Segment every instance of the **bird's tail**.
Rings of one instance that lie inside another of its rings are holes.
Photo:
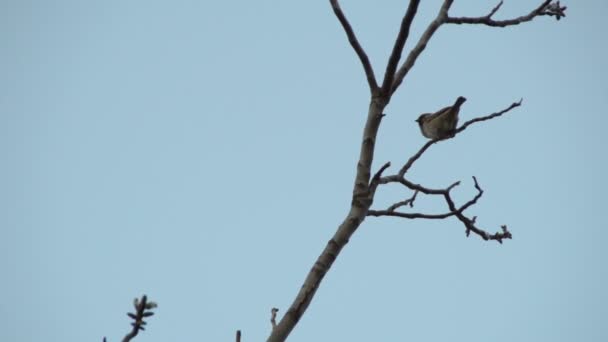
[[[456,100],[456,101],[452,108],[455,109],[459,109],[462,104],[466,101],[466,98],[462,96],[459,96]]]

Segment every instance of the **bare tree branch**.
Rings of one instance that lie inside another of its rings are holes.
[[[493,20],[492,17],[498,10],[501,6],[503,2],[501,0],[498,5],[493,8],[491,12],[484,16],[480,17],[447,17],[445,22],[452,24],[481,24],[494,27],[503,27],[515,25],[530,21],[539,16],[553,16],[558,20],[565,16],[566,6],[561,6],[559,1],[552,3],[552,0],[545,0],[535,9],[526,15],[511,19],[503,20]]]
[[[425,187],[419,184],[414,183],[409,181],[402,176],[397,175],[393,175],[382,177],[378,180],[378,184],[398,183],[413,191],[417,191],[427,195],[443,195],[445,190],[446,189],[433,189]],[[459,181],[454,183],[447,188],[450,189],[458,185],[459,185]]]
[[[381,90],[383,94],[389,94],[391,89],[397,67],[402,54],[403,49],[409,35],[410,28],[417,11],[420,0],[410,0],[408,8],[402,20],[399,32],[396,39],[393,49],[388,61]]]
[[[477,218],[470,219],[460,212],[457,212],[455,205],[448,192],[444,196],[447,203],[451,211],[455,212],[455,216],[465,225],[466,229],[466,234],[468,237],[471,231],[483,238],[485,240],[495,240],[502,244],[503,239],[512,239],[512,234],[508,230],[506,225],[502,225],[501,228],[502,232],[498,232],[493,234],[488,233],[484,230],[479,228],[475,225],[475,219]],[[479,197],[483,191],[478,184],[477,179],[474,176],[473,178],[476,188],[480,193]]]
[[[398,88],[411,68],[413,67],[417,59],[424,49],[437,29],[444,23],[457,24],[484,24],[489,26],[502,27],[520,24],[531,20],[538,16],[554,16],[558,20],[565,15],[566,6],[561,6],[559,1],[551,3],[552,0],[544,0],[542,4],[528,14],[514,19],[494,21],[491,17],[499,10],[502,5],[502,0],[485,16],[481,17],[449,17],[448,12],[452,4],[453,0],[445,0],[437,16],[429,25],[414,48],[410,52],[407,58],[396,73],[390,94],[393,94]]]
[[[440,214],[408,213],[396,211],[397,208],[411,203],[418,193],[417,189],[411,199],[404,201],[395,203],[385,210],[369,210],[367,216],[388,216],[399,217],[409,219],[445,219],[455,215],[465,226],[465,232],[468,237],[471,231],[486,240],[495,240],[502,244],[502,239],[511,239],[512,235],[506,228],[506,226],[502,226],[502,232],[491,234],[482,229],[475,226],[475,218],[470,219],[463,214],[464,211],[476,203],[483,196],[483,191],[479,185],[476,178],[473,177],[475,187],[478,192],[473,198],[457,208],[454,203],[450,193],[453,188],[459,184],[459,182],[454,183],[445,189],[438,190],[422,188],[426,189],[425,194],[438,195],[442,195],[448,205],[450,211],[446,213]],[[383,179],[391,179],[396,182],[395,178],[387,177]]]
[[[391,216],[404,218],[409,219],[445,219],[451,216],[453,216],[456,214],[454,212],[450,212],[442,214],[435,214],[413,213],[408,213],[400,212],[385,210],[371,210],[371,208],[368,212],[368,216],[373,216],[377,217],[382,216]]]
[[[480,117],[475,118],[465,122],[465,123],[455,130],[454,136],[449,138],[448,139],[452,138],[463,131],[469,126],[475,123],[492,119],[500,116],[521,105],[523,99],[521,99],[517,102],[514,102],[508,107],[498,112],[493,113],[486,116]],[[430,140],[425,143],[416,154],[409,158],[409,159],[403,166],[399,171],[398,176],[402,177],[413,165],[422,155],[429,147],[438,142],[446,139],[436,139],[434,140]]]
[[[478,194],[473,199],[468,201],[457,210],[442,214],[407,213],[394,211],[399,207],[407,205],[413,208],[412,204],[419,192],[418,190],[415,191],[412,197],[404,201],[398,202],[390,206],[385,210],[368,210],[368,216],[393,216],[411,219],[421,218],[428,219],[444,219],[456,215],[457,212],[462,212],[472,205],[476,203],[483,193],[478,187]],[[455,187],[460,184],[460,182],[456,182],[446,188],[439,190],[428,190],[425,194],[440,195],[447,195]]]
[[[448,15],[448,11],[454,0],[445,0],[437,16],[429,25],[414,48],[410,52],[404,63],[402,65],[397,72],[394,79],[390,93],[391,95],[395,92],[415,63],[418,57],[422,52],[435,32],[444,22]]]
[[[428,141],[422,146],[418,152],[411,157],[409,159],[400,170],[398,174],[401,177],[411,168],[414,162],[418,160],[427,149],[432,145],[436,143],[441,140],[432,140]]]
[[[456,129],[455,133],[457,134],[463,131],[469,126],[477,122],[479,122],[489,120],[500,116],[508,112],[514,108],[518,107],[522,104],[523,98],[516,102],[512,103],[509,107],[498,112],[496,112],[486,116],[475,118],[465,122],[463,125]]]
[[[374,72],[368,57],[366,53],[360,44],[350,24],[346,18],[339,5],[338,0],[330,0],[330,3],[336,16],[340,22],[343,27],[350,43],[360,60],[363,66],[367,79],[372,94],[376,92],[378,88],[377,82],[375,77]]]
[[[465,216],[462,212],[477,202],[484,192],[479,185],[475,176],[473,178],[478,194],[463,205],[457,208],[450,195],[450,191],[460,183],[456,182],[444,189],[432,189],[412,182],[404,178],[405,174],[430,146],[443,140],[451,139],[471,125],[475,123],[492,119],[500,116],[521,105],[523,98],[515,102],[508,107],[500,111],[484,116],[475,118],[468,121],[455,130],[455,134],[449,138],[443,139],[429,140],[411,157],[407,161],[396,175],[382,176],[383,172],[390,166],[390,162],[385,163],[374,175],[370,183],[370,202],[373,202],[374,195],[378,186],[383,184],[396,183],[400,184],[415,192],[412,197],[404,201],[397,202],[390,206],[385,210],[368,210],[367,216],[391,216],[412,219],[422,218],[425,219],[444,219],[455,215],[465,226],[468,237],[471,231],[480,236],[485,240],[496,240],[501,243],[503,239],[511,238],[511,233],[504,227],[501,233],[491,234],[475,226],[475,218],[471,219]],[[408,213],[397,211],[398,208],[408,205],[412,208],[415,198],[419,192],[428,195],[442,195],[448,205],[450,211],[442,214]]]
[[[469,218],[462,213],[480,198],[482,191],[475,180],[478,195],[460,207],[456,207],[450,195],[450,191],[458,182],[445,189],[430,189],[405,179],[404,175],[431,145],[435,144],[439,140],[430,140],[414,155],[407,161],[397,174],[389,176],[381,176],[390,167],[390,163],[385,164],[371,177],[371,170],[377,137],[384,110],[392,96],[416,61],[437,29],[448,20],[448,12],[454,0],[444,0],[437,16],[429,25],[403,63],[395,72],[416,13],[419,0],[411,0],[402,21],[400,30],[387,65],[385,76],[381,89],[379,89],[368,57],[358,41],[350,24],[342,12],[337,0],[329,0],[334,12],[344,29],[351,45],[362,63],[371,92],[371,96],[357,164],[350,210],[311,268],[291,305],[273,329],[267,342],[281,342],[286,340],[309,306],[324,277],[352,236],[368,215],[372,215],[381,211],[370,211],[377,188],[380,184],[398,183],[414,191],[429,195],[443,195],[450,212],[442,214],[418,214],[427,218],[433,218],[455,216],[465,225],[467,234],[474,232],[486,240],[496,240],[500,242],[504,239],[511,238],[511,234],[504,225],[501,232],[489,234],[475,225],[476,217]],[[535,15],[563,16],[563,8],[558,5],[543,6]],[[459,133],[475,122],[484,121],[502,115],[519,104],[503,111],[469,121],[455,131]],[[397,209],[412,204],[415,199],[416,193],[408,200],[396,203],[389,207],[391,213],[398,213]],[[490,12],[489,17],[495,14],[500,8],[500,3]],[[404,217],[415,214],[404,213]]]
[[[416,190],[410,198],[403,201],[397,202],[389,207],[387,210],[389,212],[393,212],[397,209],[403,206],[408,206],[413,209],[413,204],[419,192],[419,191]]]
[[[128,342],[137,336],[140,330],[145,330],[145,325],[148,323],[143,320],[154,315],[155,314],[151,310],[159,306],[154,302],[148,300],[146,295],[143,295],[141,299],[135,298],[133,304],[135,309],[135,313],[128,313],[126,314],[135,321],[131,323],[132,327],[131,331],[123,338],[122,342]],[[103,342],[107,341],[104,336]]]

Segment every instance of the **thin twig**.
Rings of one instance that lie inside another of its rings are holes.
[[[438,142],[440,140],[431,140],[429,141],[428,141],[421,147],[417,153],[410,157],[406,163],[404,165],[399,171],[398,175],[401,177],[411,168],[415,161],[419,159],[426,150],[432,145]]]
[[[486,17],[491,18],[500,8],[503,4],[503,1],[501,0],[491,11]]]
[[[375,77],[374,72],[368,57],[366,53],[360,44],[350,24],[346,18],[339,5],[338,0],[330,0],[330,3],[336,16],[341,24],[348,38],[349,42],[355,51],[361,62],[363,66],[367,79],[372,94],[376,92],[378,88],[377,82]]]
[[[413,208],[413,204],[419,192],[420,191],[414,191],[414,194],[410,198],[403,201],[398,202],[392,205],[387,209],[389,212],[393,212],[397,209],[402,206],[408,206],[411,208]]]
[[[445,0],[437,16],[429,25],[423,34],[416,45],[410,52],[408,56],[397,72],[393,81],[390,93],[391,95],[395,92],[415,63],[417,59],[424,49],[437,29],[443,24],[448,15],[448,11],[454,0]]]
[[[500,116],[504,114],[517,107],[521,106],[523,99],[523,98],[516,102],[512,103],[510,106],[498,112],[493,113],[482,117],[478,117],[465,122],[465,123],[458,128],[456,129],[455,133],[457,134],[463,131],[469,126],[475,123],[492,119]]]
[[[470,232],[474,232],[485,240],[495,240],[502,244],[502,239],[508,239],[512,238],[511,233],[507,230],[506,226],[502,226],[502,232],[491,234],[480,228],[475,225],[476,217],[469,218],[464,215],[464,211],[476,203],[483,196],[483,190],[478,183],[477,179],[473,177],[474,184],[477,194],[471,199],[464,204],[457,208],[452,198],[450,193],[453,188],[460,183],[456,182],[444,189],[439,190],[426,188],[418,185],[416,186],[426,190],[426,194],[437,195],[442,195],[446,202],[450,211],[446,213],[440,214],[410,213],[399,212],[395,210],[404,205],[408,201],[398,202],[390,206],[385,210],[369,210],[366,216],[389,216],[410,219],[445,219],[452,216],[457,217],[465,226],[466,235],[469,236]],[[416,198],[417,190],[412,198]]]
[[[502,225],[501,228],[502,232],[491,234],[482,229],[478,228],[475,224],[476,218],[470,219],[461,212],[457,212],[455,205],[449,193],[445,193],[444,197],[451,211],[455,212],[455,216],[464,224],[466,229],[465,232],[468,237],[471,231],[483,238],[485,240],[495,240],[502,244],[504,239],[512,239],[512,234],[508,230],[506,225]],[[479,185],[475,177],[473,177],[474,182],[477,189],[482,193],[481,187]]]
[[[492,119],[500,116],[521,105],[523,100],[522,98],[518,102],[513,103],[508,107],[498,112],[493,113],[482,117],[478,117],[465,122],[465,123],[455,130],[455,134],[451,137],[446,139],[440,139],[430,140],[425,143],[419,150],[419,151],[409,158],[408,160],[399,171],[398,176],[402,178],[405,174],[430,146],[440,141],[450,139],[463,131],[469,126],[475,123]]]
[[[402,54],[403,49],[409,35],[410,28],[417,11],[420,0],[411,0],[407,10],[402,20],[399,32],[396,39],[394,46],[388,61],[381,90],[383,94],[389,94],[395,77],[395,73]]]

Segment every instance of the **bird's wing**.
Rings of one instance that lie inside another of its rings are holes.
[[[449,112],[452,107],[453,106],[448,106],[439,110],[433,114],[432,115],[431,120],[434,120],[441,117],[443,115]]]

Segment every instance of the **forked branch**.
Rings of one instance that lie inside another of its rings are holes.
[[[444,189],[432,189],[410,181],[405,178],[405,174],[430,146],[444,140],[451,139],[471,125],[476,123],[493,119],[502,115],[521,105],[523,98],[516,102],[514,102],[506,108],[497,112],[469,120],[456,129],[454,136],[446,139],[431,140],[425,143],[403,166],[396,174],[387,176],[382,176],[385,170],[390,166],[390,162],[385,163],[374,175],[370,181],[369,190],[370,202],[372,202],[376,191],[379,185],[394,183],[402,185],[409,190],[414,191],[413,196],[403,201],[396,202],[384,210],[368,210],[367,216],[388,216],[399,217],[409,219],[444,219],[453,216],[457,217],[465,226],[467,236],[472,232],[480,236],[485,240],[495,240],[501,243],[503,239],[510,239],[512,236],[505,226],[502,227],[502,232],[491,234],[480,228],[475,225],[475,218],[469,218],[464,215],[464,211],[473,205],[481,198],[483,191],[479,185],[476,178],[473,177],[475,187],[478,192],[476,196],[458,208],[455,204],[450,193],[453,188],[460,184],[460,182],[456,182]],[[416,197],[420,193],[427,195],[438,195],[443,196],[448,206],[449,211],[444,213],[437,214],[419,213],[413,213],[398,211],[399,208],[406,206],[412,208]]]
[[[497,13],[501,7],[503,2],[501,0],[487,15],[480,17],[452,17],[447,14],[454,0],[444,0],[443,4],[437,16],[428,26],[413,49],[410,52],[404,63],[400,66],[395,76],[390,93],[393,94],[398,88],[403,81],[405,77],[414,65],[417,59],[424,50],[432,37],[439,27],[445,23],[454,24],[484,24],[489,26],[502,27],[515,25],[530,21],[539,16],[553,16],[558,20],[565,15],[566,6],[561,6],[560,1],[545,0],[536,8],[526,15],[517,18],[505,20],[495,20],[491,18]]]
[[[452,0],[445,0],[437,16],[428,26],[413,49],[411,50],[406,59],[397,72],[392,83],[391,94],[394,93],[402,82],[409,71],[414,65],[417,59],[426,47],[426,46],[436,31],[444,22],[447,17],[449,9],[454,1]]]
[[[391,90],[396,70],[402,54],[403,49],[409,35],[410,28],[417,11],[420,0],[411,0],[404,16],[392,51],[388,61],[382,86],[382,93],[389,96]]]

